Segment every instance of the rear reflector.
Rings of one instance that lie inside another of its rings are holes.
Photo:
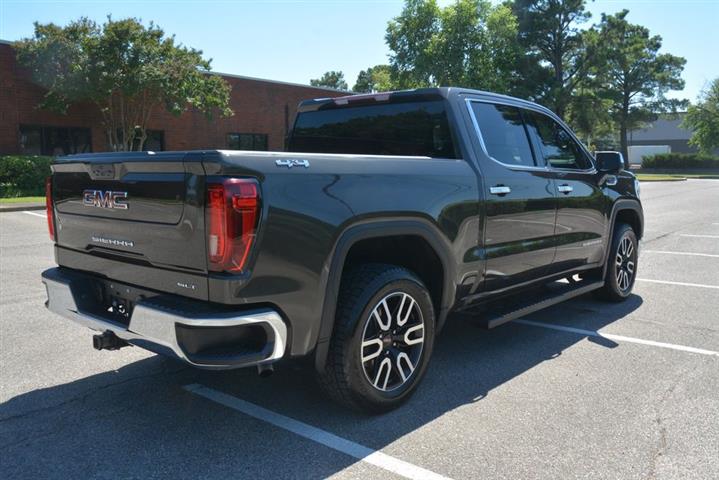
[[[228,178],[219,183],[208,183],[207,190],[206,220],[208,233],[207,244],[209,269],[212,271],[239,272],[243,270],[255,239],[260,215],[260,199],[257,181],[253,179],[241,178]]]
[[[52,176],[47,176],[45,184],[46,210],[46,214],[47,218],[49,235],[51,240],[54,241],[55,239],[54,222],[54,213],[52,197]]]

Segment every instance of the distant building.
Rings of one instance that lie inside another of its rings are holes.
[[[628,146],[669,146],[671,153],[692,153],[697,152],[696,148],[687,143],[691,136],[690,131],[680,127],[685,113],[683,112],[670,117],[660,118],[641,129],[628,132]]]
[[[305,99],[346,95],[346,93],[330,89],[233,75],[220,74],[232,87],[230,106],[236,115],[228,118],[215,118],[210,122],[198,111],[187,111],[177,118],[159,108],[150,119],[145,150],[233,149],[254,150],[283,150],[284,140],[295,114],[298,103]],[[46,91],[32,82],[28,73],[17,64],[14,50],[9,42],[0,41],[0,154],[33,154],[56,155],[109,150],[106,135],[100,123],[100,113],[94,105],[84,104],[71,105],[66,116],[37,108]]]

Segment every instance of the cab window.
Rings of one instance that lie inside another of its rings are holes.
[[[536,139],[541,153],[547,165],[555,168],[584,170],[591,168],[591,162],[580,146],[562,126],[551,118],[541,113],[530,111],[524,111],[528,130]]]
[[[493,159],[510,166],[534,167],[535,163],[527,134],[523,122],[521,113],[517,107],[480,102],[471,102],[472,111],[480,131],[481,138],[488,153]]]

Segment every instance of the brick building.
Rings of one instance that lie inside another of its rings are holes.
[[[235,114],[228,118],[215,117],[211,122],[200,112],[190,111],[176,117],[162,110],[155,111],[148,124],[149,135],[145,148],[149,150],[180,150],[214,148],[256,150],[282,150],[286,133],[293,120],[298,103],[303,99],[338,96],[344,94],[334,90],[276,81],[221,74],[231,86],[231,107]],[[110,150],[100,122],[100,114],[93,105],[81,104],[71,105],[66,116],[38,109],[44,93],[42,88],[32,83],[29,74],[16,63],[14,50],[9,42],[0,41],[0,154],[15,154],[19,153],[52,155]]]

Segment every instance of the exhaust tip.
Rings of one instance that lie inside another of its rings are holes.
[[[274,369],[273,365],[269,364],[270,365],[258,365],[258,373],[261,378],[266,378],[270,376],[274,373]]]

